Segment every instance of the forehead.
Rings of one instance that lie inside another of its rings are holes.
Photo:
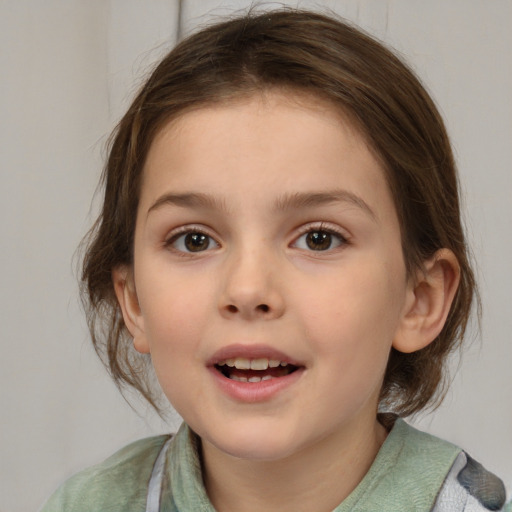
[[[292,193],[323,191],[334,188],[345,188],[357,195],[364,195],[371,203],[383,203],[388,208],[391,199],[382,167],[353,122],[330,102],[308,94],[272,91],[196,109],[168,122],[156,135],[147,157],[141,191],[141,206],[145,207],[165,190],[170,191],[218,194],[222,199],[239,200],[246,194],[251,198],[270,199],[286,191]]]

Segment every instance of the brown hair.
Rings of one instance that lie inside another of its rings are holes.
[[[406,416],[441,402],[447,355],[462,342],[475,292],[475,284],[461,225],[457,177],[451,146],[441,117],[432,100],[413,73],[391,52],[372,38],[345,22],[313,12],[285,9],[259,14],[251,13],[207,27],[179,43],[154,70],[111,136],[108,157],[102,180],[105,188],[103,208],[87,239],[82,278],[84,302],[94,345],[118,385],[127,384],[134,387],[156,407],[145,369],[148,359],[135,352],[123,321],[112,285],[112,270],[121,264],[131,264],[140,182],[146,156],[155,134],[167,121],[192,109],[274,88],[284,88],[308,93],[326,100],[354,121],[383,165],[394,200],[401,226],[403,251],[408,272],[417,269],[441,247],[454,251],[460,265],[460,284],[445,325],[439,336],[424,349],[407,355],[392,349],[381,393],[381,406]]]

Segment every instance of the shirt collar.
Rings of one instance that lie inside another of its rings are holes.
[[[415,429],[402,420],[398,418],[378,453],[371,467],[363,479],[352,492],[333,512],[347,512],[355,510],[378,510],[382,512],[395,512],[399,510],[429,510],[435,501],[437,493],[460,449],[451,444]],[[215,512],[204,487],[201,469],[200,448],[200,439],[184,422],[175,437],[168,454],[169,482],[172,498],[177,510],[192,510],[199,512]]]

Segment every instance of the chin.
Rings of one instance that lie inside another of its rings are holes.
[[[226,429],[222,436],[216,435],[204,435],[199,434],[201,438],[221,452],[235,458],[247,460],[262,461],[273,461],[283,459],[291,455],[299,449],[296,436],[291,434],[286,436],[281,428],[263,430],[262,428],[252,427],[254,428],[235,429]]]
[[[220,450],[224,453],[232,457],[239,459],[255,461],[267,462],[285,459],[286,458],[295,452],[294,447],[288,447],[272,445],[266,445],[263,443],[240,444],[228,443],[230,444],[216,445],[216,448]]]

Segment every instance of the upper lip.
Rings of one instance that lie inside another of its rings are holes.
[[[228,359],[243,358],[250,359],[261,359],[265,358],[274,360],[278,360],[294,366],[304,366],[302,364],[283,352],[269,346],[262,344],[253,344],[249,345],[241,344],[233,344],[221,348],[215,352],[207,362],[207,366],[213,366]]]

